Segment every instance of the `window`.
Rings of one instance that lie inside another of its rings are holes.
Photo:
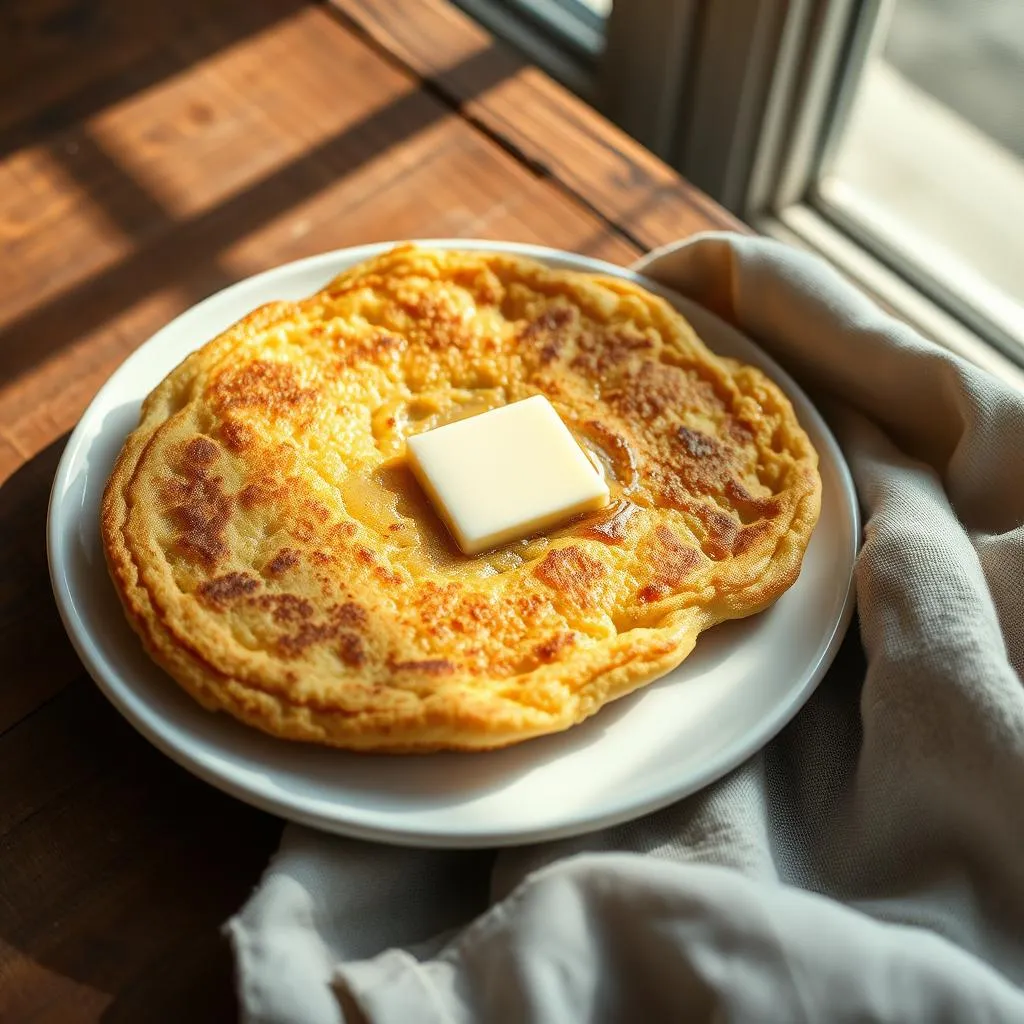
[[[510,39],[704,190],[762,230],[821,251],[922,329],[984,363],[994,347],[1024,363],[1024,229],[1024,117],[1024,2],[1020,0],[605,0],[457,0],[464,8]],[[535,41],[524,46],[524,30]]]
[[[670,156],[681,170],[756,226],[822,251],[923,330],[978,359],[981,340],[1024,362],[1024,239],[1014,228],[1024,214],[1024,9],[1020,0],[813,0],[739,4],[727,15],[716,3],[703,8],[704,25],[691,52],[697,91],[688,98],[690,132]],[[725,69],[716,81],[713,66]],[[750,18],[735,15],[743,6]]]
[[[815,195],[821,209],[979,332],[998,334],[1005,344],[1024,343],[1024,234],[1012,226],[1024,224],[1024,5],[1018,0],[897,0],[877,21],[864,61],[849,85],[848,111],[825,146]]]
[[[606,22],[613,0],[453,0],[456,4],[496,34],[516,46],[568,87],[593,103],[597,98],[595,90],[596,68],[605,48]]]
[[[564,45],[577,50],[584,55],[593,57],[602,53],[604,42],[604,21],[611,8],[611,0],[503,0],[503,6],[529,20],[543,30],[551,33],[562,41]]]

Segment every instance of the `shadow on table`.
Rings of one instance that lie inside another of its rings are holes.
[[[0,333],[0,386],[107,323],[161,289],[177,285],[186,302],[196,302],[232,282],[236,275],[221,265],[220,253],[403,141],[451,114],[451,108],[417,87],[399,97],[214,206],[185,219],[174,218],[101,140],[85,133],[77,144],[88,151],[90,165],[103,164],[102,188],[98,188],[95,172],[83,177],[81,165],[57,148],[49,154],[75,180],[102,214],[138,243],[127,255],[8,322]],[[496,45],[469,56],[443,73],[470,76],[482,93],[501,82],[513,66],[495,58]]]
[[[56,1004],[105,1009],[108,1020],[197,1020],[193,1008],[200,1005],[209,1020],[229,1020],[235,1015],[229,953],[217,930],[221,922],[245,900],[277,842],[281,823],[212,790],[157,753],[122,720],[85,675],[64,634],[50,591],[45,549],[45,524],[50,485],[67,437],[61,437],[26,463],[0,486],[0,762],[0,977],[0,1020],[28,1020]]]
[[[217,928],[249,895],[278,840],[281,822],[207,787],[155,750],[122,720],[84,673],[63,631],[50,591],[45,548],[46,507],[65,435],[27,461],[0,488],[0,899],[0,977],[15,979],[0,992],[0,1019],[22,1020],[76,1006],[83,1016],[119,1020],[228,1020],[235,1016],[228,952]],[[8,5],[0,15],[0,31],[11,24],[24,36],[10,54],[28,113],[0,133],[0,152],[36,145],[135,246],[129,254],[6,324],[0,344],[0,387],[172,284],[180,287],[185,301],[195,301],[234,279],[217,255],[401,141],[450,114],[452,108],[412,83],[410,91],[209,210],[183,220],[174,218],[88,126],[73,154],[59,135],[75,124],[304,7],[293,0],[233,5],[228,16],[215,17],[210,4],[194,5],[202,29],[179,44],[133,51],[134,13],[144,6],[118,0],[91,5],[58,0],[43,14],[31,3]],[[501,82],[511,66],[488,49],[471,55],[449,72],[471,75],[481,92]],[[41,41],[49,63],[43,70],[62,86],[35,91],[29,43]],[[179,5],[156,5],[151,10],[177,11]]]
[[[309,8],[311,0],[262,0],[232,3],[229,17],[211,18],[211,0],[178,0],[173,4],[142,5],[136,0],[52,0],[44,5],[36,0],[6,0],[0,7],[0,36],[5,42],[5,89],[9,89],[10,108],[23,109],[23,117],[5,117],[0,136],[0,158],[38,142],[41,136],[59,133],[124,100],[160,84],[194,65]]]

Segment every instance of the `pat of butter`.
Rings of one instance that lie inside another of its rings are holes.
[[[609,501],[609,488],[546,398],[538,395],[412,436],[407,441],[410,466],[463,552],[473,554],[555,526],[574,515],[604,507]]]

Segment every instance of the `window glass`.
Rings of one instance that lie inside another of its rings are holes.
[[[852,88],[847,116],[826,158],[818,192],[825,203],[865,229],[904,264],[915,264],[926,272],[934,289],[966,306],[1024,344],[1024,138],[1024,2],[1020,0],[894,0],[879,26],[866,63]]]

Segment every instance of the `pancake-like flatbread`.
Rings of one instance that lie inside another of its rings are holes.
[[[758,370],[712,354],[668,303],[627,281],[553,270],[522,257],[401,247],[350,269],[308,300],[263,306],[185,360],[145,400],[140,425],[126,442],[105,492],[101,527],[111,575],[129,618],[151,655],[198,701],[275,735],[362,750],[489,749],[566,728],[681,663],[709,625],[763,610],[794,582],[820,509],[817,455],[782,392]],[[404,461],[406,436],[537,393],[546,395],[578,439],[605,468],[614,503],[604,511],[474,558],[459,553]]]

